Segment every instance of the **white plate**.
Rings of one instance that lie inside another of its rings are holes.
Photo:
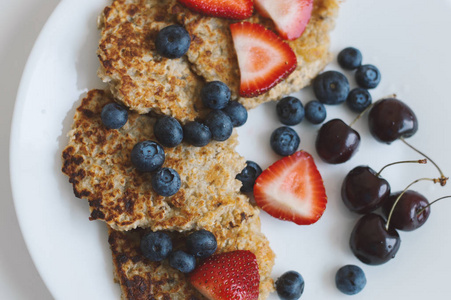
[[[83,201],[75,198],[66,177],[61,172],[61,152],[67,141],[66,135],[70,128],[75,109],[88,89],[104,87],[96,75],[98,63],[95,52],[98,36],[96,17],[109,0],[67,0],[61,2],[45,26],[30,57],[22,79],[15,110],[11,138],[11,178],[17,214],[30,253],[43,279],[56,299],[119,299],[120,290],[113,282],[111,260],[107,242],[106,227],[103,223],[88,221],[88,205]],[[449,276],[451,245],[451,201],[444,201],[433,207],[431,216],[425,226],[413,233],[401,232],[402,244],[396,258],[387,264],[375,267],[362,264],[351,253],[348,246],[349,235],[357,216],[347,211],[341,202],[339,191],[342,179],[349,170],[360,164],[368,164],[376,170],[394,160],[420,158],[400,142],[389,145],[379,144],[369,135],[365,117],[354,126],[361,133],[362,139],[360,150],[350,162],[336,166],[325,165],[317,157],[313,146],[317,127],[304,123],[294,127],[301,136],[301,147],[314,155],[325,180],[329,202],[325,214],[316,225],[304,227],[276,220],[262,213],[262,226],[278,256],[272,277],[276,278],[283,272],[292,269],[298,270],[304,276],[306,283],[303,299],[337,299],[346,298],[334,287],[334,273],[340,266],[351,263],[361,266],[366,273],[368,281],[367,288],[353,299],[450,299]],[[451,67],[451,1],[389,0],[367,1],[349,0],[343,3],[333,38],[332,49],[334,54],[350,44],[362,50],[365,62],[377,65],[382,73],[382,83],[372,93],[374,99],[394,92],[411,106],[419,118],[420,126],[416,135],[409,140],[431,156],[440,164],[447,174],[451,175],[451,143],[449,136],[451,105],[450,99]],[[241,144],[238,149],[246,158],[257,161],[264,168],[277,159],[268,146],[269,134],[279,125],[274,114],[274,104],[266,104],[250,112],[250,120],[244,127],[239,129]],[[384,171],[383,176],[389,180],[393,190],[401,190],[415,178],[438,175],[432,165],[420,166],[401,165]],[[414,188],[431,199],[451,193],[449,186],[444,188],[428,183],[419,183]],[[338,107],[328,107],[328,118],[341,117],[348,123],[355,117],[342,105]],[[311,90],[307,89],[299,95],[304,103],[313,98]],[[327,68],[340,70],[334,62]],[[354,86],[351,71],[346,73]]]

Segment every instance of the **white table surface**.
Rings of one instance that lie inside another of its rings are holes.
[[[0,151],[0,189],[1,193],[0,208],[0,299],[11,300],[31,299],[40,300],[52,298],[40,277],[31,259],[23,239],[16,216],[12,199],[9,175],[9,146],[11,121],[17,90],[26,61],[36,39],[45,22],[59,2],[59,0],[0,0],[0,116],[0,132],[1,136]]]

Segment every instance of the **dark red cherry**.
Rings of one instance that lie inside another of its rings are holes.
[[[401,240],[398,233],[394,228],[386,229],[385,225],[385,221],[381,216],[371,213],[360,218],[353,229],[350,240],[350,247],[355,256],[364,263],[371,265],[378,265],[383,264],[394,258],[400,246]]]
[[[397,229],[405,231],[412,231],[422,226],[427,220],[430,214],[430,206],[423,210],[429,203],[425,197],[419,193],[408,189],[401,197],[394,209],[389,225]],[[383,214],[388,218],[390,211],[401,192],[397,192],[390,195],[383,205],[382,210]],[[422,212],[418,215],[421,210]]]
[[[326,162],[332,164],[339,164],[347,161],[354,155],[360,143],[360,137],[359,133],[339,119],[333,119],[322,125],[318,133],[315,144],[318,155]]]
[[[379,176],[374,170],[367,166],[357,166],[348,173],[343,182],[341,192],[341,196],[344,203],[351,211],[362,214],[370,213],[372,211],[380,207],[389,196],[390,194],[390,186],[388,182]]]
[[[369,113],[369,128],[371,133],[378,141],[388,143],[388,144],[402,137],[406,138],[415,134],[418,129],[418,121],[413,111],[403,102],[394,98],[389,98],[387,99],[381,99],[374,104]]]

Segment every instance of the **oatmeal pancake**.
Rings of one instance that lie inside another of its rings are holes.
[[[110,5],[105,8],[99,17],[98,24],[101,34],[97,52],[100,62],[98,75],[103,81],[108,83],[116,100],[123,103],[128,107],[140,113],[146,113],[151,111],[172,116],[182,121],[195,119],[202,106],[199,95],[204,81],[191,71],[189,63],[186,56],[176,59],[170,59],[162,57],[156,53],[154,41],[159,30],[174,23],[174,17],[166,12],[173,0],[116,0]]]
[[[170,267],[167,260],[160,262],[151,262],[142,256],[139,247],[140,239],[148,230],[138,229],[126,232],[121,232],[110,229],[109,236],[109,241],[112,253],[116,281],[120,284],[122,292],[122,299],[147,299],[200,300],[206,299],[191,286],[184,274]],[[275,289],[270,275],[274,262],[274,254],[270,248],[267,240],[260,231],[260,223],[257,210],[243,200],[236,207],[213,221],[201,225],[201,227],[210,231],[216,236],[218,243],[218,249],[216,253],[220,253],[238,250],[249,250],[256,255],[260,276],[260,299],[266,299],[269,293]],[[190,232],[168,232],[172,237],[175,249],[183,249],[184,239]]]
[[[294,72],[286,79],[264,94],[253,98],[239,98],[240,75],[237,58],[229,28],[230,23],[235,21],[203,16],[189,10],[176,2],[170,7],[169,12],[177,17],[177,21],[182,24],[192,37],[192,43],[187,55],[193,70],[207,81],[220,80],[227,84],[231,89],[234,98],[239,100],[246,108],[251,109],[262,103],[279,99],[287,94],[298,91],[302,88],[310,84],[311,80],[330,62],[331,58],[329,51],[330,42],[329,33],[334,27],[334,21],[338,11],[338,0],[314,0],[314,6],[311,18],[302,36],[294,41],[287,41],[296,54],[298,64]],[[258,23],[275,31],[274,23],[269,19],[261,17],[258,13],[246,21]]]
[[[255,98],[238,98],[240,75],[236,56],[229,28],[230,20],[203,16],[189,10],[174,0],[114,0],[111,5],[106,7],[100,16],[98,24],[102,32],[97,53],[100,61],[99,76],[104,82],[108,82],[116,101],[122,102],[129,108],[142,114],[150,111],[173,116],[183,122],[194,119],[204,111],[199,97],[201,88],[206,81],[221,80],[232,89],[232,99],[238,99],[248,109],[253,108],[259,104],[278,99],[290,93],[298,91],[305,86],[320,72],[331,59],[329,51],[329,33],[332,29],[338,8],[337,0],[315,0],[312,17],[303,35],[297,40],[288,42],[296,53],[298,65],[295,71],[285,80],[266,93]],[[188,54],[178,59],[165,58],[156,53],[154,40],[159,30],[177,22],[184,26],[190,34],[192,40]],[[255,13],[248,21],[262,24],[266,27],[274,29],[273,22]]]
[[[103,106],[113,101],[113,97],[109,92],[94,90],[89,92],[76,111],[72,129],[69,133],[69,142],[63,153],[63,172],[68,176],[76,196],[88,200],[91,212],[91,220],[104,220],[115,230],[128,230],[138,227],[149,227],[153,230],[167,229],[174,230],[190,230],[200,223],[221,214],[235,204],[242,183],[234,178],[245,167],[245,160],[233,150],[237,144],[237,136],[235,132],[226,142],[210,142],[206,147],[195,147],[183,143],[174,148],[165,148],[166,159],[163,166],[175,169],[180,175],[182,183],[180,190],[174,196],[166,197],[156,195],[151,186],[151,174],[138,172],[131,163],[130,154],[135,143],[145,140],[155,140],[153,129],[155,118],[148,115],[141,115],[135,112],[129,112],[128,122],[120,130],[110,129],[103,126],[100,115]]]

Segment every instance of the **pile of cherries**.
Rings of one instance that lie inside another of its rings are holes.
[[[377,173],[368,166],[357,166],[348,173],[343,182],[341,192],[342,199],[347,208],[356,213],[364,214],[355,225],[350,238],[350,247],[355,256],[364,263],[372,265],[382,264],[394,258],[400,246],[401,241],[397,230],[412,231],[422,226],[428,218],[430,213],[430,205],[427,199],[419,193],[408,189],[412,184],[422,180],[427,180],[445,185],[447,180],[440,168],[428,157],[406,142],[405,139],[414,135],[418,129],[418,121],[416,115],[407,104],[399,100],[394,96],[389,98],[378,100],[374,104],[368,103],[366,107],[362,107],[361,113],[357,119],[364,113],[369,111],[368,122],[371,135],[379,142],[390,144],[398,139],[428,159],[417,161],[419,163],[425,163],[429,159],[436,166],[440,174],[440,178],[422,178],[415,181],[401,192],[392,193],[388,182],[380,176],[381,171]],[[360,135],[349,125],[338,119],[333,119],[322,126],[317,136],[316,147],[319,156],[326,162],[334,164],[342,163],[350,159],[358,148],[360,141]],[[343,87],[342,81],[337,80],[321,86],[330,95],[342,96],[346,91],[347,86]],[[380,79],[380,75],[375,72],[368,77]],[[356,73],[356,81],[360,84],[359,79],[359,69]],[[382,215],[373,212],[380,207]],[[362,102],[366,99],[362,95]]]
[[[352,231],[350,239],[350,247],[355,256],[365,264],[374,265],[384,264],[394,257],[399,249],[401,241],[398,231],[413,231],[422,226],[427,220],[430,214],[430,205],[434,202],[430,203],[421,193],[408,189],[414,184],[420,181],[427,180],[444,186],[448,179],[434,162],[428,158],[437,168],[440,173],[440,178],[421,178],[414,181],[401,192],[391,193],[390,184],[379,175],[385,167],[377,173],[368,166],[357,166],[347,174],[342,184],[341,195],[343,202],[348,209],[363,216],[357,222]],[[426,163],[427,159],[415,161],[406,161],[396,162],[388,165],[411,162]],[[381,215],[373,212],[380,208]],[[403,136],[400,134],[399,138],[403,140]],[[435,200],[443,199],[449,196]]]
[[[353,212],[363,215],[354,226],[350,239],[350,247],[355,256],[364,263],[372,265],[377,265],[385,263],[396,256],[401,241],[397,230],[412,231],[422,226],[428,219],[430,212],[430,204],[424,196],[408,188],[418,181],[427,180],[444,186],[448,179],[434,161],[404,140],[414,135],[418,129],[418,121],[416,115],[408,105],[393,96],[371,103],[371,96],[363,88],[375,88],[380,80],[380,73],[374,66],[370,65],[361,66],[361,53],[356,48],[346,48],[338,55],[338,62],[345,69],[357,69],[355,74],[356,80],[360,87],[349,92],[349,84],[343,75],[332,75],[330,71],[319,75],[314,82],[315,95],[321,100],[320,96],[332,98],[321,102],[328,104],[338,104],[346,100],[351,109],[361,113],[349,126],[339,119],[334,119],[322,125],[319,131],[315,144],[318,155],[327,163],[336,164],[346,162],[354,155],[360,144],[360,136],[357,131],[351,128],[355,121],[368,111],[368,124],[371,135],[379,142],[390,144],[396,140],[400,140],[426,158],[413,162],[424,163],[428,160],[434,164],[441,176],[437,178],[422,178],[414,181],[401,192],[391,193],[390,184],[379,175],[385,167],[379,173],[367,166],[357,166],[348,173],[343,182],[341,192],[342,199],[347,208]],[[381,207],[381,215],[373,212]]]

